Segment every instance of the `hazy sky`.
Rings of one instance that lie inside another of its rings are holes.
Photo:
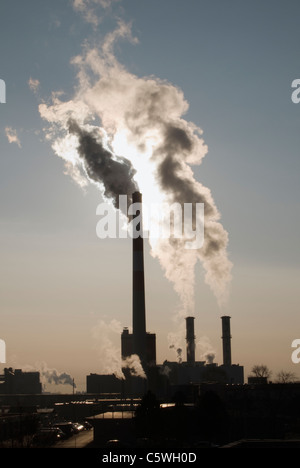
[[[109,34],[125,25],[131,36],[126,35],[115,43],[114,57],[135,79],[149,77],[169,83],[181,90],[189,107],[183,118],[201,128],[208,150],[200,165],[191,165],[195,179],[209,189],[221,216],[221,222],[229,237],[228,256],[233,265],[228,304],[220,309],[215,296],[205,281],[202,262],[196,264],[195,306],[196,358],[208,349],[215,352],[217,363],[222,364],[221,329],[221,314],[231,315],[233,362],[244,365],[246,378],[254,364],[266,364],[273,372],[273,379],[281,369],[291,371],[300,378],[300,366],[291,362],[291,342],[300,336],[299,315],[299,188],[300,106],[291,102],[292,80],[300,78],[299,31],[300,5],[298,1],[182,0],[51,0],[2,0],[0,24],[0,78],[6,82],[6,104],[0,104],[0,233],[1,239],[0,288],[0,338],[6,341],[7,361],[2,367],[49,369],[67,373],[74,378],[79,390],[85,390],[85,376],[92,372],[102,372],[109,357],[119,355],[121,327],[131,326],[131,240],[101,240],[96,236],[97,206],[102,200],[101,193],[95,185],[90,184],[83,189],[67,174],[64,161],[56,155],[48,138],[49,122],[42,118],[39,105],[51,106],[51,97],[54,91],[62,103],[72,100],[79,88],[78,69],[72,59],[90,49],[101,50]],[[145,246],[147,330],[157,334],[158,363],[176,358],[168,343],[168,334],[178,332],[178,322],[173,321],[178,309],[179,298],[156,258],[151,257],[148,241]]]

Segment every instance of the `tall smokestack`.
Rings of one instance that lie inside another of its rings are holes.
[[[135,238],[133,235],[133,353],[138,355],[143,366],[145,366],[146,360],[146,331],[145,296],[144,273],[143,232],[142,225],[137,225],[136,229],[140,234]],[[141,223],[142,215],[142,196],[140,192],[134,192],[132,195],[132,203],[139,203],[141,208],[132,218],[139,216]]]
[[[222,330],[223,350],[223,365],[231,366],[231,343],[230,322],[230,316],[223,316],[221,317],[222,321]]]
[[[195,365],[195,345],[194,324],[194,317],[186,317],[186,332],[187,352],[187,363],[191,365]]]

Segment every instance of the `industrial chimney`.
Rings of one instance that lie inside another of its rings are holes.
[[[194,324],[194,317],[186,317],[186,332],[187,352],[187,362],[190,366],[195,364],[195,345]]]
[[[133,353],[138,355],[142,364],[145,366],[146,360],[146,334],[145,299],[144,273],[143,232],[142,223],[138,223],[136,229],[139,233],[138,237],[133,236],[133,285],[132,283],[133,291],[133,300],[132,304],[133,308]],[[140,192],[134,192],[132,195],[132,202],[140,205],[136,207],[136,214],[132,216],[134,218],[140,215],[140,220],[142,213],[142,196]]]
[[[222,321],[222,330],[223,350],[223,365],[230,366],[231,366],[231,343],[230,322],[230,316],[223,316],[221,317]]]

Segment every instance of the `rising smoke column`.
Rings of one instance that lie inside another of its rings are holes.
[[[204,203],[205,219],[205,235],[203,248],[196,250],[186,250],[185,239],[160,239],[154,242],[150,239],[153,256],[157,257],[167,278],[171,281],[181,300],[181,316],[192,315],[194,306],[194,268],[199,259],[205,271],[205,280],[214,293],[220,306],[226,301],[231,275],[231,263],[228,259],[227,252],[228,235],[219,221],[220,215],[215,205],[210,190],[195,180],[191,166],[200,164],[207,152],[207,147],[202,138],[202,131],[195,125],[182,118],[189,108],[181,90],[169,83],[152,76],[140,78],[127,71],[117,60],[114,54],[113,47],[116,40],[121,38],[136,42],[128,25],[120,21],[118,28],[107,36],[100,50],[85,45],[83,53],[72,61],[78,70],[78,87],[73,99],[64,103],[55,94],[51,105],[41,104],[39,108],[42,117],[51,124],[48,136],[52,141],[55,152],[66,161],[66,169],[79,184],[84,185],[86,178],[90,181],[99,178],[99,184],[103,184],[103,178],[105,171],[99,172],[94,169],[102,149],[98,149],[100,135],[106,136],[111,148],[123,158],[122,167],[124,177],[134,174],[128,160],[136,170],[135,179],[137,181],[145,203],[150,200],[155,188],[160,192],[163,201],[170,203]],[[114,200],[122,188],[111,185],[106,194]],[[127,179],[123,193],[127,193],[131,186]],[[101,122],[100,126],[91,125],[92,120]],[[113,159],[104,157],[105,162]],[[116,162],[122,162],[116,157]]]
[[[78,136],[78,143],[77,150],[79,155],[83,162],[83,166],[89,179],[94,182],[103,184],[103,192],[105,197],[113,200],[114,207],[119,208],[119,195],[128,195],[129,202],[133,192],[137,190],[137,185],[134,181],[134,177],[135,171],[130,161],[123,157],[114,155],[107,149],[103,145],[99,137],[99,132],[95,130],[88,131],[80,127],[75,120],[70,119],[68,122],[69,134]]]

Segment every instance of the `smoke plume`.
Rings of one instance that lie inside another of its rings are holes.
[[[205,355],[207,364],[212,364],[215,358],[215,354],[213,353],[209,353]]]
[[[135,354],[134,354],[130,356],[129,355],[126,359],[122,359],[121,364],[122,364],[122,368],[128,368],[130,371],[131,375],[138,376],[138,377],[147,378],[141,363],[140,360],[139,356]]]
[[[109,9],[113,3],[120,0],[72,0],[74,10],[82,14],[85,20],[89,23],[94,27],[98,26],[102,19],[102,17],[99,13],[99,8],[96,7],[101,7],[100,11],[102,14],[101,9],[104,10]]]
[[[54,368],[49,368],[45,362],[36,363],[34,366],[29,365],[24,366],[25,371],[38,371],[40,374],[40,378],[43,388],[45,388],[47,384],[64,385],[68,385],[76,387],[73,378],[69,374],[65,372],[61,372]]]
[[[185,248],[186,238],[150,239],[152,255],[158,259],[167,279],[172,282],[181,302],[181,316],[192,315],[194,307],[195,266],[198,261],[202,263],[205,273],[205,280],[215,295],[220,305],[226,302],[231,276],[231,264],[227,255],[228,235],[220,222],[220,216],[209,189],[195,179],[191,166],[200,164],[208,151],[202,136],[202,130],[183,118],[189,107],[181,90],[172,84],[154,77],[139,77],[129,72],[119,63],[114,54],[114,43],[120,39],[127,39],[134,43],[136,39],[132,37],[130,27],[120,21],[117,29],[107,35],[100,50],[86,46],[81,55],[71,61],[78,71],[78,87],[72,100],[63,103],[59,95],[53,94],[51,105],[44,103],[39,106],[41,116],[48,122],[47,137],[51,140],[54,151],[65,160],[67,172],[83,187],[90,182],[97,183],[105,196],[111,198],[116,207],[117,194],[127,194],[134,190],[137,181],[145,204],[152,202],[156,194],[162,203],[204,203],[204,244],[200,249],[189,250]]]
[[[208,364],[212,364],[215,358],[216,354],[216,353],[211,343],[210,344],[210,339],[206,336],[202,336],[197,342],[197,348],[199,351],[200,355],[200,359],[203,359]]]
[[[134,178],[135,171],[130,161],[123,157],[114,155],[107,149],[103,145],[99,137],[99,132],[93,130],[89,132],[78,125],[73,119],[68,120],[69,134],[78,136],[78,143],[77,150],[79,155],[83,161],[83,165],[89,179],[94,182],[103,184],[103,192],[105,197],[113,200],[114,205],[117,209],[119,206],[119,195],[127,195],[130,199],[133,192],[137,190],[137,185],[133,178]]]
[[[92,336],[94,340],[94,347],[99,356],[99,366],[98,371],[102,374],[114,374],[119,379],[124,379],[123,369],[127,367],[132,375],[147,378],[139,358],[137,355],[132,355],[122,360],[120,349],[114,344],[115,338],[119,340],[122,329],[121,323],[114,319],[107,323],[103,318],[92,328]]]
[[[73,386],[74,385],[72,377],[68,374],[64,372],[60,373],[55,369],[49,369],[41,372],[41,379],[50,384],[60,385],[59,384],[65,385],[69,385]]]

